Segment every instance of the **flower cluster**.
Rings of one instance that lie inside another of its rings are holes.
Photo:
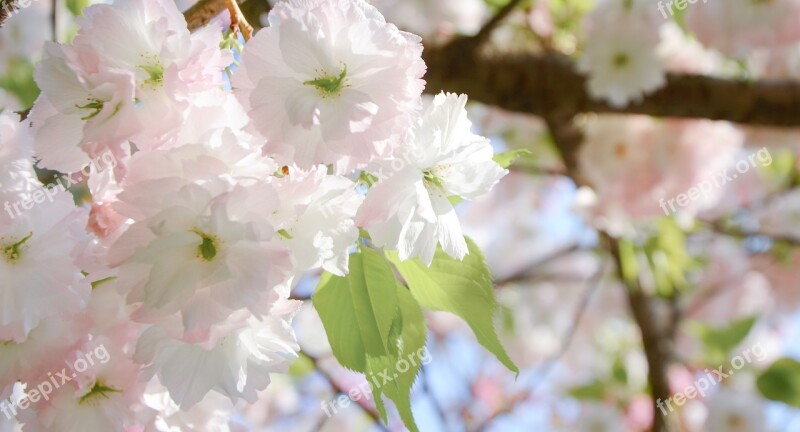
[[[644,94],[652,92],[665,84],[665,74],[663,62],[658,56],[657,49],[660,40],[659,31],[659,22],[660,18],[650,0],[604,0],[586,17],[584,25],[585,36],[587,41],[585,51],[579,63],[579,68],[589,75],[588,90],[593,97],[606,100],[613,106],[622,107],[633,101],[640,100]]]
[[[17,415],[26,430],[91,431],[156,430],[206,430],[224,419],[238,400],[254,403],[270,382],[270,373],[284,371],[300,350],[291,323],[302,302],[289,299],[291,289],[304,275],[321,269],[335,275],[347,275],[349,254],[362,240],[429,264],[438,245],[453,258],[463,259],[468,251],[451,199],[473,199],[488,192],[507,172],[496,163],[490,141],[470,131],[465,95],[443,94],[425,100],[421,39],[386,22],[377,9],[360,0],[292,0],[280,3],[269,13],[269,25],[247,42],[231,80],[224,79],[235,54],[222,42],[222,28],[212,24],[190,34],[183,16],[171,0],[122,0],[85,9],[72,44],[47,43],[34,77],[42,92],[24,124],[11,113],[0,116],[0,198],[11,204],[44,189],[32,167],[85,175],[89,198],[76,205],[71,194],[63,190],[31,203],[23,218],[3,212],[0,225],[0,397],[31,391],[24,384],[46,381],[51,371],[60,371],[78,353],[103,344],[113,361],[84,371],[64,369],[73,378]],[[115,162],[103,167],[90,163],[101,157]]]

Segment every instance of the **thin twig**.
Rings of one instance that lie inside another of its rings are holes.
[[[319,359],[307,353],[304,352],[300,355],[305,357],[313,363],[316,370],[326,379],[333,390],[335,395],[344,395],[349,397],[349,389],[345,389],[341,384],[339,384],[332,374],[322,367]],[[375,423],[377,427],[384,431],[389,431],[383,424],[379,413],[366,402],[365,398],[359,398],[356,403]]]
[[[511,0],[481,28],[481,30],[471,39],[478,45],[482,44],[488,40],[494,30],[518,7],[522,0]]]
[[[500,287],[514,283],[529,281],[535,274],[548,265],[562,258],[570,255],[575,252],[580,250],[579,245],[571,245],[571,246],[557,251],[528,266],[522,271],[499,280],[495,281],[495,286]]]
[[[570,327],[563,338],[564,341],[559,351],[544,362],[539,384],[543,383],[550,374],[555,366],[567,353],[577,333],[583,317],[600,285],[605,273],[605,263],[601,263],[601,267],[590,278],[587,282],[587,287],[574,313],[572,323]],[[538,386],[537,385],[529,391],[533,392]]]
[[[726,226],[720,221],[704,222],[705,226],[718,234],[739,239],[746,239],[752,237],[764,237],[770,239],[774,242],[783,243],[790,246],[800,247],[800,238],[788,235],[771,234],[757,231],[747,231],[737,227]]]
[[[432,386],[430,380],[430,372],[426,365],[421,368],[421,378],[422,388],[423,392],[427,394],[434,408],[434,410],[441,419],[443,425],[446,426],[447,424],[447,417],[446,413],[433,391]]]
[[[562,168],[553,167],[535,166],[527,165],[521,164],[523,165],[513,165],[507,169],[512,172],[516,172],[533,176],[558,177],[562,177],[567,176],[566,171]]]
[[[468,432],[481,432],[487,430],[488,428],[495,420],[504,415],[513,413],[513,412],[521,402],[528,401],[531,397],[532,393],[528,391],[523,392],[519,392],[511,396],[507,402],[502,407],[478,424],[468,428]]]
[[[231,30],[235,32],[238,31],[243,35],[245,41],[249,41],[252,37],[253,33],[253,27],[248,22],[241,10],[236,0],[225,0],[226,6],[230,15],[231,23]]]
[[[59,41],[58,11],[60,5],[58,0],[52,0],[51,4],[52,8],[51,15],[52,38],[54,42],[58,43]]]

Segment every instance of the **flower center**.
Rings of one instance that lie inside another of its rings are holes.
[[[99,100],[100,99],[92,98],[87,100],[87,103],[83,105],[75,105],[75,107],[81,110],[85,110],[90,111],[83,117],[81,117],[81,120],[86,121],[98,115],[104,106],[104,102]]]
[[[103,399],[108,399],[111,397],[109,395],[113,393],[119,393],[122,391],[111,387],[107,386],[98,379],[90,391],[79,399],[78,403],[81,405],[87,404],[92,406],[96,406],[99,401]]]
[[[316,87],[323,97],[335,95],[339,94],[343,88],[348,87],[348,85],[345,81],[347,76],[347,69],[345,65],[338,76],[334,75],[322,74],[317,78],[313,80],[306,81],[302,84]]]
[[[216,257],[218,249],[219,240],[215,236],[206,233],[196,228],[191,231],[201,237],[201,244],[198,246],[197,257],[206,262],[211,262]]]
[[[15,243],[8,246],[4,246],[2,250],[5,258],[7,262],[11,263],[15,263],[21,258],[22,248],[27,241],[32,237],[33,233],[31,232],[21,240]]]
[[[164,68],[159,64],[148,64],[140,67],[148,74],[149,78],[145,82],[145,84],[155,85],[159,85],[163,82],[164,72]]]
[[[157,55],[149,54],[141,55],[142,61],[139,67],[142,70],[148,75],[148,78],[143,81],[143,85],[155,88],[160,86],[163,84],[164,76],[164,69]]]
[[[443,188],[444,186],[442,181],[440,177],[436,175],[437,168],[429,169],[423,172],[423,182],[428,186],[434,188]]]
[[[627,66],[630,62],[630,58],[627,54],[623,53],[617,53],[612,60],[613,65],[618,69],[621,69]]]

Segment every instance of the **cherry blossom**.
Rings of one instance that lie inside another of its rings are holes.
[[[430,103],[422,117],[407,136],[405,157],[397,160],[400,170],[389,174],[371,189],[358,216],[358,224],[367,228],[375,244],[399,250],[401,261],[418,255],[425,264],[431,264],[437,243],[452,257],[461,259],[468,253],[459,222],[449,198],[454,197],[474,199],[488,192],[507,172],[492,160],[493,151],[487,139],[472,133],[465,108],[467,97],[453,94],[440,94]],[[389,163],[390,171],[395,164]]]
[[[420,79],[426,68],[421,58],[420,37],[399,31],[394,25],[386,23],[382,15],[372,6],[357,0],[315,1],[293,1],[277,4],[269,16],[270,26],[257,34],[247,45],[242,57],[242,69],[234,77],[234,88],[253,121],[253,126],[268,139],[266,149],[285,165],[296,164],[305,170],[316,164],[338,163],[350,167],[369,162],[374,157],[387,154],[397,143],[399,135],[412,123],[424,84]]]

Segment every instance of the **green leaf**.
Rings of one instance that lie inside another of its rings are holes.
[[[510,0],[485,0],[485,3],[490,7],[495,9],[499,9],[506,5]]]
[[[734,349],[747,337],[756,321],[757,317],[753,316],[736,321],[724,327],[713,327],[709,325],[700,323],[693,323],[692,330],[709,350],[709,363],[718,363],[723,361],[729,357],[730,352]]]
[[[603,400],[605,396],[606,384],[598,380],[589,384],[573,388],[568,391],[568,394],[572,397],[579,400],[590,400],[594,401],[599,400]]]
[[[371,249],[363,248],[361,253],[350,256],[350,271],[347,277],[338,277],[327,273],[321,278],[318,290],[312,298],[314,305],[323,321],[335,356],[344,367],[360,372],[366,371],[367,367],[366,358],[367,354],[378,356],[389,351],[389,333],[398,309],[394,275],[383,257]]]
[[[17,98],[23,107],[28,108],[32,106],[38,96],[40,91],[33,78],[34,70],[33,64],[23,59],[13,58],[8,61],[8,67],[5,73],[0,76],[0,87],[8,92]]]
[[[518,158],[527,156],[531,156],[533,153],[526,149],[518,149],[502,153],[496,154],[493,158],[494,161],[503,168],[507,168],[513,164]]]
[[[656,223],[658,229],[657,234],[648,240],[644,250],[650,264],[656,284],[659,293],[666,297],[687,286],[686,273],[694,264],[694,260],[686,250],[686,235],[674,219],[670,218],[661,218]]]
[[[614,362],[612,368],[612,376],[615,381],[620,383],[624,385],[628,383],[628,376],[627,369],[622,359],[623,358],[616,358]]]
[[[769,153],[763,153],[760,151],[756,153],[760,158],[762,154],[769,157],[770,163],[762,162],[762,159],[753,158],[753,163],[758,163],[757,167],[761,176],[770,184],[780,187],[791,187],[793,182],[797,175],[796,156],[792,150],[773,150]]]
[[[492,279],[484,258],[480,250],[471,239],[466,238],[470,253],[461,261],[453,259],[439,248],[430,267],[425,266],[416,258],[400,262],[397,252],[387,252],[388,257],[405,279],[415,299],[423,306],[432,310],[452,312],[465,320],[474,332],[479,342],[492,353],[510,370],[519,374],[519,370],[507,354],[498,337],[495,327],[495,318],[499,312]]]
[[[788,358],[784,358],[778,360],[758,376],[756,383],[759,390],[767,399],[775,401],[782,402],[795,407],[800,407],[800,363],[796,360]]]
[[[82,14],[82,10],[89,5],[89,0],[66,0],[66,6],[73,16],[79,16]]]
[[[312,300],[319,314],[335,356],[342,366],[365,374],[372,388],[377,407],[384,421],[388,420],[382,397],[383,393],[394,402],[406,426],[413,431],[417,429],[411,409],[410,392],[421,366],[426,340],[426,327],[420,307],[408,291],[395,280],[391,267],[384,257],[373,249],[362,248],[360,253],[351,255],[349,273],[345,278],[325,273]]]
[[[300,357],[289,368],[289,374],[294,377],[303,377],[315,371],[316,369],[315,365],[312,359],[306,355],[301,353]]]
[[[485,0],[485,3],[491,8],[497,10],[501,9],[508,4],[511,0]],[[524,0],[519,4],[519,8],[527,8],[531,6],[533,0]]]
[[[367,374],[368,380],[371,384],[375,397],[376,405],[385,420],[386,416],[380,394],[385,393],[394,403],[405,425],[412,431],[417,430],[411,407],[410,392],[422,365],[423,354],[426,344],[426,326],[420,306],[405,287],[396,282],[400,313],[395,319],[394,325],[391,333],[397,344],[398,352],[394,355],[385,356],[367,359],[370,366]],[[391,382],[383,387],[374,383],[383,383],[384,379],[375,373],[380,371],[392,378]]]
[[[639,272],[635,246],[632,242],[623,238],[619,240],[618,244],[620,260],[620,271],[622,274],[623,280],[630,286],[635,285],[638,279]]]

